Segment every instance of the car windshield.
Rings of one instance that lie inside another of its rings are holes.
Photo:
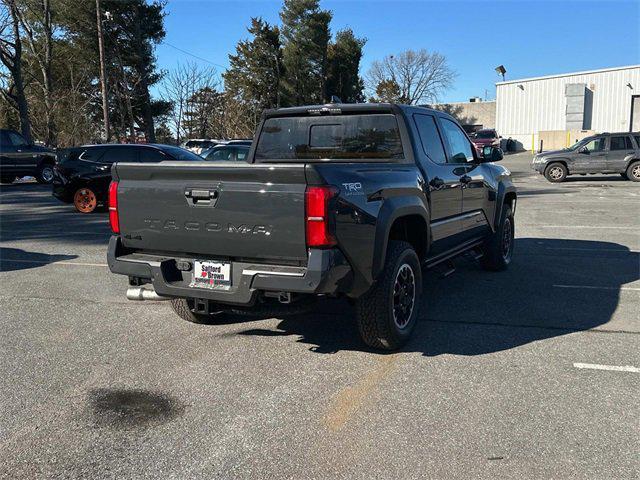
[[[403,158],[403,151],[397,123],[395,116],[390,114],[370,114],[366,115],[339,115],[316,117],[288,117],[267,119],[264,123],[256,149],[256,161],[315,159],[319,160],[340,159],[376,159]]]
[[[489,130],[482,130],[475,133],[475,138],[485,139],[489,139],[497,137],[495,131]]]
[[[591,141],[597,138],[595,137],[588,137],[584,139],[583,139],[569,147],[567,149],[571,151],[574,151],[586,145]]]
[[[173,159],[181,161],[202,161],[203,158],[189,151],[179,147],[167,146],[162,146],[161,150],[171,156]]]

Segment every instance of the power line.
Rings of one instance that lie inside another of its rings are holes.
[[[180,48],[165,41],[162,41],[161,43],[192,57],[210,64],[224,69],[226,70],[228,67],[211,61]]]

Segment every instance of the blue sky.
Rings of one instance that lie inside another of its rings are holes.
[[[458,75],[453,88],[443,96],[442,101],[463,101],[472,96],[495,96],[495,83],[499,79],[493,68],[503,63],[507,70],[507,79],[512,79],[640,63],[640,1],[559,1],[535,2],[514,0],[465,2],[445,1],[323,0],[322,7],[333,11],[332,32],[349,26],[357,35],[368,39],[361,68],[364,74],[372,61],[403,50],[424,48],[444,54]],[[272,23],[279,23],[280,1],[169,0],[166,7],[166,42],[216,64],[221,72],[228,64],[228,54],[234,52],[237,41],[248,36],[246,29],[252,16],[260,16]],[[210,65],[164,44],[157,47],[158,65],[163,69],[173,69],[178,62],[193,61],[204,66]]]

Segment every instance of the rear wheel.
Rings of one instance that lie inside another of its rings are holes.
[[[89,213],[93,212],[96,208],[98,203],[96,194],[93,190],[87,187],[81,187],[75,192],[73,202],[75,207],[78,212],[83,213]]]
[[[627,169],[626,174],[627,178],[632,181],[636,182],[640,182],[640,161],[635,161],[630,164]]]
[[[384,267],[380,277],[367,293],[356,300],[356,317],[359,330],[362,339],[369,347],[386,350],[394,350],[399,348],[409,339],[417,321],[422,293],[422,279],[420,263],[416,252],[409,243],[402,241],[390,241]]]
[[[568,174],[568,171],[565,165],[561,163],[553,163],[546,167],[544,174],[548,181],[556,183],[563,182],[566,178]]]
[[[38,183],[45,184],[50,184],[53,180],[54,175],[53,170],[53,165],[49,164],[42,164],[38,169],[35,177]]]
[[[511,262],[513,253],[515,232],[514,225],[514,218],[511,206],[505,205],[502,210],[500,222],[497,229],[485,243],[483,247],[483,256],[481,260],[482,267],[488,270],[496,271],[505,270]]]

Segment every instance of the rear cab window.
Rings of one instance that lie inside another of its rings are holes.
[[[255,162],[314,160],[333,160],[372,161],[384,159],[403,159],[404,155],[397,120],[394,114],[347,114],[341,115],[286,117],[267,118],[264,123],[256,147]]]

